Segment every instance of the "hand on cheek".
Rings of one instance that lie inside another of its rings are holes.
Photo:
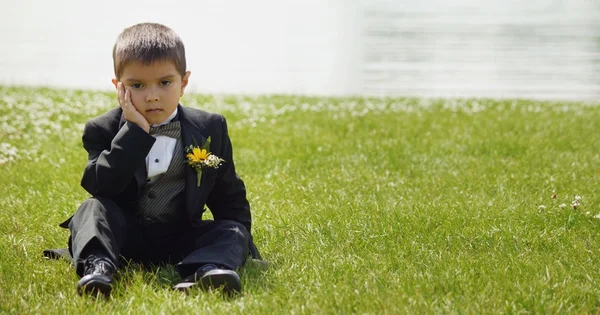
[[[139,112],[133,104],[131,98],[131,92],[125,88],[122,82],[118,82],[117,87],[117,96],[119,104],[123,111],[125,118],[129,121],[136,124],[147,132],[150,130],[150,125],[146,118]]]

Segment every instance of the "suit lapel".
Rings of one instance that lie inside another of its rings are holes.
[[[137,188],[138,197],[142,195],[144,187],[146,183],[147,174],[146,163],[142,163],[135,172],[134,175],[135,178],[137,183]],[[119,131],[124,124],[125,124],[126,120],[124,116],[121,111],[121,113],[119,125]]]
[[[178,109],[180,117],[182,132],[182,140],[184,149],[191,145],[196,146],[200,146],[208,139],[201,134],[206,128],[199,121],[191,119],[192,113],[186,108],[179,105]],[[196,212],[202,210],[199,207],[203,192],[202,187],[197,187],[197,174],[192,168],[186,165],[185,174],[185,185],[186,205],[186,209],[190,219],[194,219]]]

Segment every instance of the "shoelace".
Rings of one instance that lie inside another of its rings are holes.
[[[92,274],[95,268],[94,262],[96,259],[96,257],[92,255],[85,260],[84,265],[84,274]]]
[[[84,267],[84,274],[88,274],[105,273],[107,272],[106,266],[107,262],[103,259],[99,259],[92,255],[85,260]]]

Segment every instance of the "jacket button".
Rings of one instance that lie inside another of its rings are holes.
[[[148,198],[153,199],[156,197],[156,193],[154,191],[150,191],[149,193],[148,191]]]

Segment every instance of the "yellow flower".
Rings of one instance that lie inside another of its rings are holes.
[[[197,147],[193,148],[192,152],[186,155],[188,159],[192,162],[199,162],[203,161],[207,159],[209,155],[208,151],[205,149],[201,149]]]

